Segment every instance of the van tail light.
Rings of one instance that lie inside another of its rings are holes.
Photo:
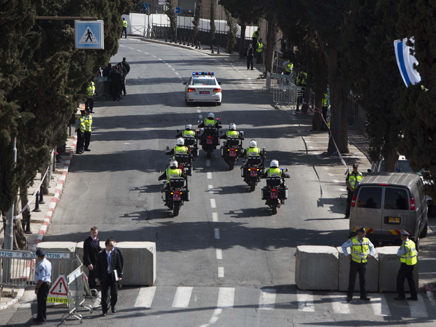
[[[416,210],[415,202],[414,198],[410,198],[410,210]]]
[[[351,207],[355,207],[356,206],[357,194],[354,194],[352,199],[351,206]]]

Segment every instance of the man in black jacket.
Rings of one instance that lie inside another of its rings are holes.
[[[89,269],[88,280],[90,289],[96,289],[95,275],[98,253],[102,250],[99,244],[98,233],[98,229],[96,226],[92,226],[90,231],[90,235],[84,242],[84,246],[83,259],[84,265]]]
[[[248,48],[247,49],[246,58],[247,56],[247,71],[251,65],[251,70],[253,70],[253,64],[254,48],[253,48],[251,43],[250,43]]]
[[[123,263],[120,256],[119,251],[114,250],[114,244],[115,242],[113,238],[108,238],[105,243],[106,249],[98,254],[96,277],[96,280],[100,282],[101,288],[101,300],[103,316],[106,316],[109,306],[108,290],[110,287],[110,303],[112,312],[116,314],[116,310],[115,306],[117,302],[118,282],[122,278],[123,268]]]

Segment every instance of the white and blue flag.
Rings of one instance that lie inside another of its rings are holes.
[[[402,40],[395,40],[394,43],[395,53],[398,66],[403,80],[407,88],[410,84],[415,85],[421,81],[421,77],[418,71],[414,67],[414,65],[418,65],[416,58],[412,55],[410,50],[414,48],[407,45],[407,38]],[[411,38],[412,43],[413,42],[413,38]]]

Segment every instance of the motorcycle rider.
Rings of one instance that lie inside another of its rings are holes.
[[[256,140],[252,139],[249,143],[249,148],[245,149],[242,154],[242,156],[245,156],[245,159],[247,159],[247,157],[261,157],[262,161],[262,164],[265,157],[265,151],[264,151],[257,147],[257,143]],[[247,160],[245,160],[244,165],[242,166],[246,166],[247,162]]]
[[[209,113],[205,120],[199,124],[198,127],[210,127],[221,128],[220,123],[221,125],[221,121],[215,119],[215,115],[213,113]]]
[[[182,138],[189,137],[196,137],[196,133],[192,128],[192,124],[186,124],[184,130],[176,135],[176,137],[184,137]]]
[[[166,186],[161,190],[163,191],[169,188],[170,180],[175,178],[179,178],[181,177],[187,180],[187,175],[181,171],[178,166],[178,162],[176,160],[172,160],[170,163],[169,168],[166,169],[163,174],[159,176],[158,181],[166,179],[167,181]]]
[[[166,152],[167,155],[186,154],[189,154],[190,156],[190,149],[186,146],[184,144],[184,139],[180,137],[176,141],[176,146],[171,149],[171,150]]]
[[[236,124],[232,123],[230,123],[229,126],[229,130],[222,136],[220,137],[223,139],[236,139],[234,138],[244,139],[239,131],[236,130]]]
[[[282,177],[282,179],[291,177],[282,169],[280,169],[278,160],[272,160],[270,163],[270,168],[268,168],[262,176],[262,178],[271,177]]]

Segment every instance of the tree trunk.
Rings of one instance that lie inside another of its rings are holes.
[[[245,43],[245,38],[246,24],[241,22],[241,31],[239,45],[239,57],[240,59],[244,58],[245,54],[245,50],[246,46]]]
[[[308,104],[310,99],[311,89],[306,84],[306,89],[304,93],[302,108],[302,113],[307,113],[308,109]]]
[[[321,128],[324,123],[322,119],[322,114],[320,109],[322,105],[322,101],[321,99],[317,100],[316,98],[315,103],[315,110],[314,115],[312,121],[312,131],[315,131],[320,132],[321,130]]]
[[[348,153],[348,128],[347,124],[348,116],[347,105],[346,107],[349,92],[347,88],[345,88],[340,76],[338,68],[339,63],[338,52],[336,49],[327,49],[325,53],[327,57],[327,64],[329,80],[331,107],[331,116],[330,125],[332,136],[329,140],[328,151],[331,154],[337,151],[333,141],[335,141],[340,153]]]
[[[210,45],[213,46],[215,45],[215,34],[216,30],[215,21],[215,0],[211,0],[210,15]]]
[[[273,66],[274,52],[276,39],[277,29],[275,20],[272,16],[268,21],[267,42],[266,49],[266,53],[264,53],[265,59],[265,66],[266,72],[268,72],[272,73],[273,71]]]

